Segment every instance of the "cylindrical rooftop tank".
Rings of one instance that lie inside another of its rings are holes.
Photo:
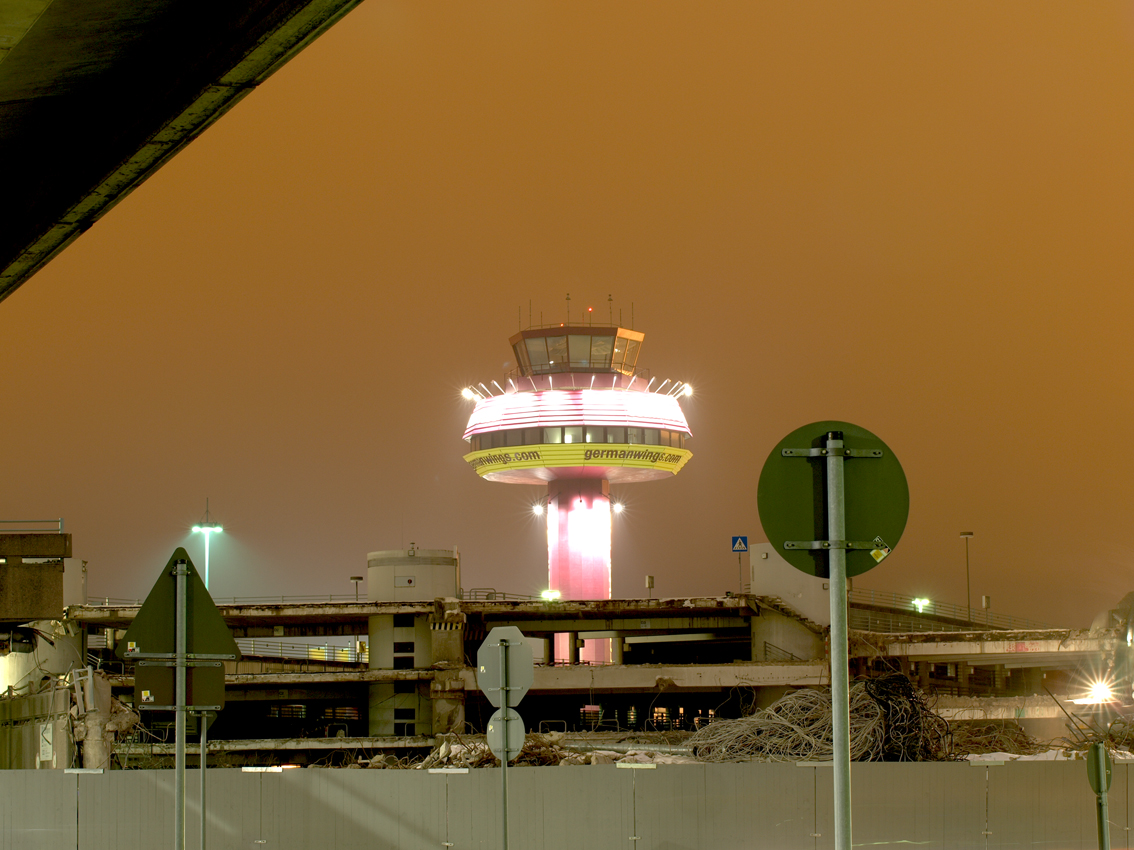
[[[410,549],[388,550],[367,553],[368,571],[367,593],[369,601],[396,602],[427,601],[440,597],[458,597],[460,585],[460,562],[458,549],[418,549],[411,543]]]

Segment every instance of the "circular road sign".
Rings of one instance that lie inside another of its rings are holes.
[[[794,567],[813,576],[829,578],[828,550],[797,546],[801,543],[829,541],[827,529],[827,456],[819,453],[825,448],[828,432],[842,432],[846,454],[844,461],[845,540],[851,543],[872,543],[871,547],[846,549],[846,576],[862,574],[880,563],[896,545],[904,529],[909,513],[909,491],[905,475],[893,451],[871,432],[845,421],[819,421],[797,429],[780,441],[765,461],[758,485],[758,508],[763,529],[776,550]],[[786,549],[784,543],[798,544]]]
[[[524,745],[526,736],[522,719],[516,710],[511,708],[500,708],[492,715],[487,726],[487,743],[492,753],[503,762],[510,761],[519,755]]]

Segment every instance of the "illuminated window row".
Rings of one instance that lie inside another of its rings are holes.
[[[612,332],[602,333],[581,333],[530,337],[514,342],[514,349],[523,375],[542,374],[572,371],[614,371],[633,374],[641,342]]]
[[[613,426],[567,426],[554,427],[514,429],[474,435],[469,440],[472,451],[477,451],[515,446],[570,443],[602,443],[656,445],[684,448],[686,435],[679,431],[662,429]]]

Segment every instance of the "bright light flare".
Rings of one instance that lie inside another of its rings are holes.
[[[684,388],[683,393],[687,398],[693,395],[693,390],[692,385],[686,384]]]
[[[1091,683],[1086,696],[1070,701],[1076,704],[1085,705],[1093,705],[1108,703],[1114,701],[1115,696],[1112,686],[1108,681],[1100,680]]]
[[[205,556],[203,577],[206,590],[208,590],[209,582],[210,541],[212,533],[220,533],[224,530],[219,524],[213,523],[207,523],[202,525],[195,525],[192,530],[197,533],[203,533],[205,537]]]
[[[474,400],[477,396],[470,387],[466,387],[462,389],[461,394],[465,399],[470,400]]]
[[[559,599],[561,595],[559,590],[548,590],[541,591],[540,596],[546,601],[554,601]]]
[[[927,607],[931,604],[931,600],[924,598],[916,598],[912,600],[912,604],[917,608],[918,613],[923,613],[926,607]]]
[[[623,503],[618,502],[614,502],[612,505],[612,509],[614,513],[619,514],[624,511],[624,507]]]
[[[533,504],[531,509],[533,514],[536,516],[543,516],[545,512],[545,506],[541,503]]]

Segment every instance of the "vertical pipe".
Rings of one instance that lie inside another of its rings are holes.
[[[174,850],[185,850],[185,801],[186,761],[187,643],[187,565],[185,561],[177,561],[174,567],[176,595],[175,654],[175,801],[174,824]]]
[[[830,613],[831,619],[831,655],[830,659],[832,696],[834,781],[835,850],[851,850],[851,793],[850,770],[848,646],[846,599],[845,501],[843,454],[830,451],[843,448],[843,432],[829,432],[827,436],[827,499],[829,554]]]
[[[207,591],[209,584],[209,565],[210,543],[211,532],[207,531],[205,533],[205,557],[204,584]]]

